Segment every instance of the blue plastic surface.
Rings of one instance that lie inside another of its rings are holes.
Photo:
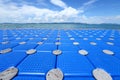
[[[37,76],[18,76],[13,79],[14,80],[45,80],[45,77]]]
[[[0,72],[12,66],[15,66],[27,55],[23,52],[9,52],[11,53],[1,54],[0,55]]]
[[[19,71],[19,75],[45,75],[47,72],[48,71],[53,68],[54,68],[55,64],[55,55],[51,54],[53,53],[47,52],[37,52],[37,53],[30,55],[20,64],[18,66]]]
[[[95,66],[96,68],[100,68],[104,69],[109,73],[112,75],[120,75],[120,70],[119,72],[120,68],[120,60],[117,58],[111,55],[106,54],[102,52],[103,51],[96,48],[94,51],[90,50],[89,49],[89,53],[88,57]]]
[[[73,77],[68,76],[70,77],[65,77],[64,80],[96,80],[94,78],[89,76],[86,76],[82,77],[84,76],[75,77],[71,76]]]
[[[60,50],[65,51],[78,51],[79,49],[79,47],[75,45],[71,44],[61,44],[59,47]]]
[[[94,68],[93,67],[90,63],[85,56],[83,56],[76,52],[63,52],[59,57],[58,55],[57,66],[57,67],[61,69],[65,75],[66,76],[91,76],[92,75],[91,72]]]
[[[2,50],[8,48],[12,48],[17,46],[19,44],[15,43],[9,44],[11,43],[7,44],[0,44],[0,50]]]
[[[44,44],[40,45],[36,48],[38,52],[39,51],[52,51],[57,49],[57,46],[56,45],[52,43],[53,44],[49,43],[51,44]]]
[[[7,48],[11,48],[12,50],[11,52],[3,54],[0,54],[0,72],[1,72],[12,66],[16,66],[19,70],[18,75],[12,80],[44,80],[46,79],[46,75],[48,71],[55,68],[59,68],[63,73],[64,77],[63,80],[95,80],[93,76],[92,71],[96,68],[101,68],[108,72],[112,76],[113,80],[120,80],[120,31],[118,30],[109,30],[87,29],[81,30],[73,29],[59,29],[61,30],[55,29],[8,29],[4,30],[0,30],[0,50],[6,49]],[[25,52],[30,49],[35,49],[38,51],[34,54],[28,55]],[[89,55],[84,56],[78,53],[79,49],[80,50],[83,49],[87,51]],[[105,49],[110,50],[114,52],[114,55],[110,55],[103,53],[104,48]],[[57,56],[52,53],[53,50],[57,50],[57,49],[61,50],[63,54],[57,55]],[[79,45],[73,45],[73,42],[79,42]],[[24,40],[27,44],[19,44],[19,42],[23,42]],[[95,41],[96,45],[91,45],[90,43]],[[43,44],[39,45],[38,46],[37,42],[43,42]],[[60,42],[61,44],[60,45],[56,45],[55,42]],[[2,44],[2,42],[6,42],[7,41],[10,43],[6,44]],[[110,45],[106,43],[111,42],[115,45]],[[72,40],[69,39],[74,39]]]
[[[19,43],[19,45],[13,48],[13,50],[18,51],[25,51],[30,49],[34,49],[37,45],[38,44],[24,44],[20,45]]]

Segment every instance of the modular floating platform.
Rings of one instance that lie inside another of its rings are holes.
[[[0,80],[52,80],[120,80],[120,31],[118,30],[111,30],[87,29],[81,30],[83,29],[4,29],[0,31]]]

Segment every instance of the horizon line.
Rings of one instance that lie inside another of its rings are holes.
[[[41,22],[37,23],[36,21],[36,23],[34,22],[28,23],[30,22],[21,23],[17,22],[19,23],[15,22],[11,23],[13,22],[3,22],[5,23],[0,23],[1,24],[83,24],[94,25],[107,24],[116,25],[120,25],[120,23],[86,23],[74,22]]]

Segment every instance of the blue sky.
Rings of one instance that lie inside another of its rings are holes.
[[[40,23],[62,22],[73,22],[88,23],[92,24],[93,23],[97,24],[102,23],[115,23],[120,24],[120,0],[0,0],[0,23],[6,23],[4,22],[15,23]]]

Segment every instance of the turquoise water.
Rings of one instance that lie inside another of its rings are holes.
[[[76,29],[81,28],[93,28],[108,29],[120,29],[120,25],[116,24],[88,24],[74,23],[1,23],[0,26],[0,28],[11,28],[9,29],[14,28],[53,28],[51,29],[58,28],[58,29],[65,28],[63,29],[68,28],[78,28]]]

